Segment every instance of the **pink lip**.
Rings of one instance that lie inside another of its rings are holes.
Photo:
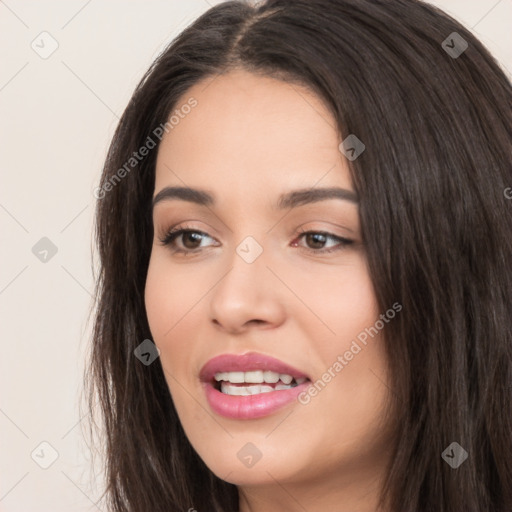
[[[254,353],[247,353],[242,355],[226,354],[218,356],[208,361],[200,371],[200,379],[203,383],[207,400],[213,411],[225,417],[237,419],[255,419],[269,415],[293,401],[311,383],[307,375],[279,360],[262,354]],[[217,372],[244,371],[252,370],[267,370],[290,375],[296,378],[305,377],[309,380],[293,388],[248,396],[231,396],[218,391],[214,386],[214,377]]]
[[[217,372],[243,371],[260,370],[274,371],[283,374],[288,374],[295,378],[306,377],[307,375],[279,360],[272,357],[257,353],[250,352],[242,355],[230,354],[224,354],[210,359],[203,367],[200,372],[200,377],[201,381],[206,382],[211,381]]]

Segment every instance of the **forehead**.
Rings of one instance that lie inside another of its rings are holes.
[[[155,192],[168,185],[201,185],[234,193],[279,190],[287,189],[292,184],[299,187],[310,187],[321,180],[323,185],[351,187],[348,169],[338,148],[339,140],[334,118],[321,99],[304,87],[243,71],[235,71],[208,78],[190,88],[177,103],[175,111],[192,99],[196,102],[195,108],[185,110],[163,138],[158,151]]]

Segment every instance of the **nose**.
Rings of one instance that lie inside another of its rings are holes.
[[[227,333],[236,334],[242,333],[252,328],[267,329],[273,327],[277,327],[283,323],[285,318],[285,310],[284,303],[280,295],[283,291],[278,281],[266,265],[265,250],[252,264],[247,262],[235,252],[230,262],[230,267],[214,288],[210,297],[211,320],[215,327]]]

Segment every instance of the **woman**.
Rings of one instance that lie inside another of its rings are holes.
[[[98,303],[90,371],[91,403],[99,396],[106,437],[108,503],[113,511],[222,511],[497,512],[512,511],[512,342],[509,322],[512,309],[512,206],[505,191],[511,186],[512,86],[491,55],[469,31],[437,9],[419,1],[321,0],[270,0],[254,7],[242,2],[226,2],[209,10],[172,42],[143,77],[122,117],[109,151],[97,197],[97,233],[101,270],[97,287]]]

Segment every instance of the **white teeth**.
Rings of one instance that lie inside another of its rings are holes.
[[[228,374],[228,378],[229,382],[234,383],[243,383],[245,378],[244,372],[229,372]]]
[[[249,372],[245,372],[245,377],[244,381],[247,383],[260,383],[264,382],[263,373],[263,371],[247,371]]]
[[[289,384],[292,382],[293,378],[292,376],[285,374],[280,374],[279,376],[281,381],[285,384]]]
[[[271,371],[252,370],[254,371],[240,372],[219,372],[215,374],[215,379],[217,382],[221,381],[233,383],[252,383],[256,384],[267,383],[277,383],[279,380],[286,385],[291,384],[293,377],[287,374],[281,374]],[[297,379],[298,384],[304,382],[305,378]]]
[[[279,380],[279,373],[272,371],[264,371],[263,374],[264,381],[267,383],[277,383]]]
[[[290,389],[305,382],[307,377],[297,377],[293,385],[291,384],[294,379],[291,375],[265,370],[253,370],[245,372],[238,371],[232,372],[219,372],[215,374],[215,380],[220,383],[220,391],[225,394],[233,396],[246,396],[277,391]],[[233,384],[248,384],[242,386]]]
[[[275,387],[276,392],[278,390],[280,390],[290,389],[294,386],[283,384],[277,384]]]
[[[233,386],[226,382],[221,382],[221,392],[228,395],[237,396],[244,396],[253,395],[257,394],[271,392],[275,390],[272,387],[267,385],[261,385],[239,386]]]

